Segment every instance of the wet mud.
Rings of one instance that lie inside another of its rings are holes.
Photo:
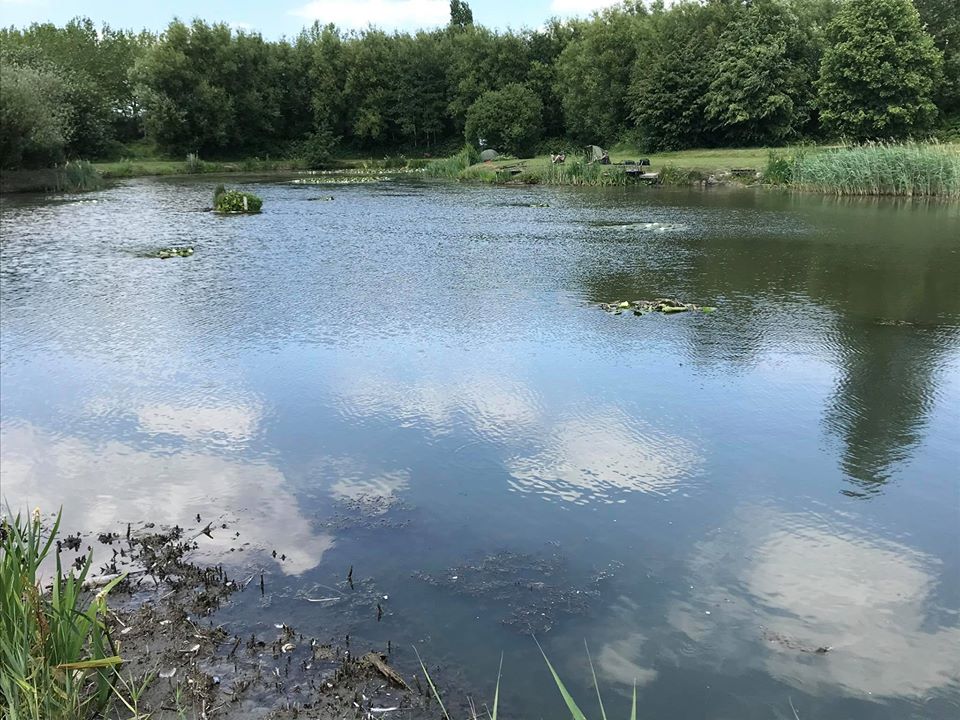
[[[92,593],[122,573],[125,579],[110,592],[108,624],[110,637],[122,659],[120,691],[140,715],[155,720],[189,718],[385,718],[394,719],[436,717],[432,704],[416,678],[405,678],[391,665],[389,656],[378,652],[354,652],[348,636],[337,645],[301,634],[293,627],[278,623],[268,635],[247,633],[242,627],[217,623],[216,612],[237,593],[262,592],[262,574],[231,579],[221,566],[204,566],[190,561],[190,555],[215,531],[231,530],[225,525],[199,524],[195,529],[142,527],[128,529],[125,535],[109,532],[84,539],[79,533],[67,537],[60,545],[60,553],[78,552],[81,559],[97,543],[96,555],[108,558],[86,585]],[[377,607],[376,590],[371,581],[351,579],[344,583],[354,586],[344,610]],[[129,717],[129,709],[120,707],[111,717]]]

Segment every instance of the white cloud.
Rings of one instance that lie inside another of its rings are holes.
[[[342,28],[361,29],[371,25],[389,29],[398,28],[407,28],[412,29],[446,24],[449,18],[449,3],[445,0],[315,0],[291,11],[291,14],[313,21],[324,23],[333,23]]]
[[[552,0],[551,5],[551,12],[556,15],[587,15],[595,11],[601,10],[612,6],[621,4],[622,0]]]

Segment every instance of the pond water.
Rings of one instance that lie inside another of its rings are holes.
[[[2,200],[2,495],[12,507],[64,508],[66,528],[102,531],[143,520],[196,527],[195,516],[230,523],[203,550],[239,575],[265,569],[267,593],[243,592],[222,617],[266,631],[281,621],[316,636],[352,636],[354,646],[393,646],[393,662],[409,673],[416,663],[411,645],[447,680],[491,698],[501,651],[505,655],[500,707],[514,717],[562,717],[566,713],[533,639],[532,630],[582,706],[595,710],[583,640],[589,644],[608,713],[624,716],[636,680],[641,718],[836,718],[955,718],[960,709],[960,206],[722,190],[495,188],[405,180],[331,187],[247,181],[265,200],[261,216],[219,217],[206,212],[215,179],[136,180],[83,196]],[[598,303],[664,297],[718,307],[713,314],[610,315]],[[158,260],[141,257],[150,248],[194,245],[193,257]],[[341,589],[350,566],[357,589]]]

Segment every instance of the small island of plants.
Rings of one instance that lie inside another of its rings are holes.
[[[247,214],[253,214],[261,212],[262,200],[258,195],[237,190],[228,190],[221,184],[215,189],[213,201],[213,210],[219,213],[232,214],[242,213]]]

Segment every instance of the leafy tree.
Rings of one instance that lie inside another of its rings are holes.
[[[62,161],[69,132],[68,124],[70,108],[65,102],[66,90],[62,82],[53,71],[4,63],[0,64],[0,165],[4,170],[24,167],[43,167]]]
[[[943,80],[936,94],[937,105],[948,116],[960,116],[960,4],[955,0],[913,0],[926,30],[933,38],[936,45],[944,55]]]
[[[396,130],[406,143],[412,143],[413,147],[432,146],[447,129],[446,75],[442,44],[437,34],[420,32],[415,36],[404,35],[396,37],[397,49],[397,79],[393,104],[393,120]]]
[[[557,91],[561,98],[567,132],[581,141],[606,144],[620,139],[627,128],[630,111],[628,96],[632,69],[636,60],[639,43],[644,27],[643,16],[621,10],[613,10],[597,16],[579,26],[579,36],[566,46],[556,63]]]
[[[226,147],[232,134],[234,118],[233,99],[219,81],[219,77],[237,72],[229,55],[231,32],[226,25],[209,26],[198,19],[190,27],[176,20],[170,24],[158,43],[140,58],[133,71],[138,93],[145,109],[147,135],[165,151],[181,155],[188,152],[210,153],[219,151]]]
[[[473,16],[472,11],[468,3],[463,0],[450,0],[450,28],[458,30],[463,30],[473,25]]]
[[[779,0],[760,0],[744,8],[723,32],[714,53],[710,85],[706,98],[706,113],[716,133],[727,143],[736,145],[777,144],[797,136],[808,122],[814,99],[813,83],[819,59],[815,40],[808,29],[801,27],[791,9]]]
[[[348,118],[348,134],[366,145],[383,143],[391,139],[390,120],[394,110],[393,101],[397,79],[395,45],[391,38],[380,30],[371,29],[345,47],[346,75],[344,89]]]
[[[465,132],[468,143],[479,145],[482,138],[488,146],[520,156],[531,152],[534,145],[540,138],[542,131],[542,104],[538,96],[525,85],[517,83],[509,85],[500,90],[486,92],[471,106],[467,114]]]
[[[309,76],[309,83],[311,90],[311,106],[313,117],[313,126],[318,128],[325,127],[336,135],[346,136],[348,132],[346,112],[346,100],[344,87],[347,65],[344,39],[332,24],[321,27],[315,22],[311,29],[302,35],[297,44],[311,49],[312,54]]]
[[[824,54],[818,86],[821,117],[826,127],[837,134],[857,140],[880,138],[901,138],[929,129],[937,117],[937,109],[933,101],[933,93],[941,71],[942,57],[930,36],[921,27],[919,15],[910,0],[846,0],[828,29],[830,45]]]
[[[711,60],[720,35],[735,7],[725,2],[713,2],[704,6],[687,3],[678,4],[667,10],[661,5],[654,7],[650,19],[650,39],[642,44],[634,67],[629,96],[632,115],[649,150],[669,150],[717,144],[711,131],[707,111],[708,94],[711,80]]]
[[[529,65],[526,45],[521,37],[511,33],[497,34],[487,29],[474,26],[465,31],[448,36],[445,40],[444,54],[447,59],[447,84],[448,114],[456,131],[462,131],[465,126],[467,110],[485,91],[499,89],[511,84],[524,83]]]

